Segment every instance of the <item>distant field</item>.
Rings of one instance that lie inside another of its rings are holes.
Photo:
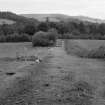
[[[104,51],[105,49],[101,49],[101,51],[98,51],[98,50],[101,46],[105,47],[105,40],[65,40],[65,49],[67,52],[68,53],[76,55],[83,57],[88,57],[88,55],[91,56],[90,53],[94,54],[93,53],[93,52],[102,54],[105,53],[105,52],[101,52],[103,50]]]
[[[16,22],[11,20],[5,19],[0,19],[0,23],[1,25],[5,23],[6,24],[14,24]]]

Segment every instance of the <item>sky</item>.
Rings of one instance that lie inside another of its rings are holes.
[[[72,16],[76,16],[79,15],[91,17],[96,18],[105,19],[105,0],[0,0],[0,11],[9,11],[19,14],[31,14],[35,13],[33,14],[44,13],[42,14],[47,13],[55,13],[64,14]]]

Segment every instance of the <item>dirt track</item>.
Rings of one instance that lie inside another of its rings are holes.
[[[63,47],[55,47],[50,49],[49,53],[43,60],[40,64],[32,65],[29,66],[24,68],[23,72],[19,72],[16,74],[10,77],[6,78],[4,82],[1,84],[0,89],[0,105],[105,105],[105,100],[104,102],[105,96],[105,68],[105,63],[102,61],[95,60],[91,59],[83,59],[75,57],[76,56],[67,55]]]

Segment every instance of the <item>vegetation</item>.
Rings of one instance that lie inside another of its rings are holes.
[[[101,59],[105,59],[105,46],[101,46],[98,48],[90,51],[87,57],[90,58],[96,58]]]
[[[7,35],[8,36],[15,35],[15,34],[19,35],[20,38],[20,35],[25,34],[29,35],[29,38],[31,35],[31,37],[36,33],[40,31],[47,32],[53,28],[54,29],[58,32],[57,37],[63,39],[94,39],[105,40],[105,23],[100,23],[102,24],[96,23],[94,23],[82,21],[78,20],[79,21],[74,21],[75,19],[71,21],[65,22],[66,21],[54,22],[49,22],[51,21],[47,18],[45,22],[40,22],[34,19],[30,18],[28,18],[21,16],[15,14],[10,12],[0,12],[0,16],[1,20],[2,18],[14,21],[14,23],[12,24],[8,24],[4,22],[4,23],[0,25],[0,39],[4,39],[2,40],[0,40],[0,42],[6,42],[3,40],[7,39]],[[23,40],[24,42],[24,39],[20,39]],[[21,38],[23,38],[22,35]],[[55,37],[56,36],[52,37],[55,38]],[[52,33],[48,33],[50,34]],[[52,34],[54,35],[56,34]],[[51,36],[53,35],[51,35],[49,35]],[[6,38],[4,38],[5,36]]]
[[[98,42],[97,43],[98,46],[95,48],[94,46],[96,46],[95,43],[92,48],[91,45],[93,43],[95,42],[93,41],[94,42],[89,42],[87,43],[92,43],[88,46],[90,47],[85,46],[86,43],[85,43],[81,41],[77,42],[79,41],[65,41],[65,50],[66,50],[68,54],[70,54],[85,58],[94,58],[98,59],[96,58],[101,59],[105,59],[105,46],[101,44],[103,43],[101,42],[99,43],[102,43],[98,45]]]
[[[37,24],[37,20],[24,17],[25,16],[21,16],[11,12],[0,12],[0,18],[12,20],[18,23],[25,23],[23,24],[31,23],[35,23],[36,22]]]
[[[105,46],[101,46],[98,48],[89,51],[89,50],[87,51],[87,50],[84,51],[81,49],[81,53],[77,54],[79,56],[85,58],[105,59]],[[83,52],[82,51],[83,51]]]
[[[0,38],[0,42],[30,42],[31,41],[31,37],[29,35],[25,34],[21,34],[13,33],[15,34],[7,35],[8,36],[1,35]]]
[[[57,33],[55,31],[51,30],[47,32],[40,31],[35,34],[32,38],[32,42],[33,46],[46,46],[53,45],[56,41],[56,37]]]
[[[24,42],[29,41],[27,42],[31,41],[31,37],[36,31],[36,26],[38,23],[38,21],[34,19],[26,18],[22,16],[20,16],[10,12],[0,12],[0,18],[6,19],[14,21],[14,22],[13,24],[9,24],[4,22],[4,23],[0,25],[0,42]]]

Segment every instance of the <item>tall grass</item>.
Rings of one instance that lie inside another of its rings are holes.
[[[65,43],[65,49],[68,54],[77,55],[75,56],[86,58],[92,58],[101,59],[105,59],[105,46],[103,45],[99,46],[96,48],[91,48],[93,49],[86,48],[78,43],[75,43],[75,41],[73,42],[72,40],[71,42],[66,40]]]

